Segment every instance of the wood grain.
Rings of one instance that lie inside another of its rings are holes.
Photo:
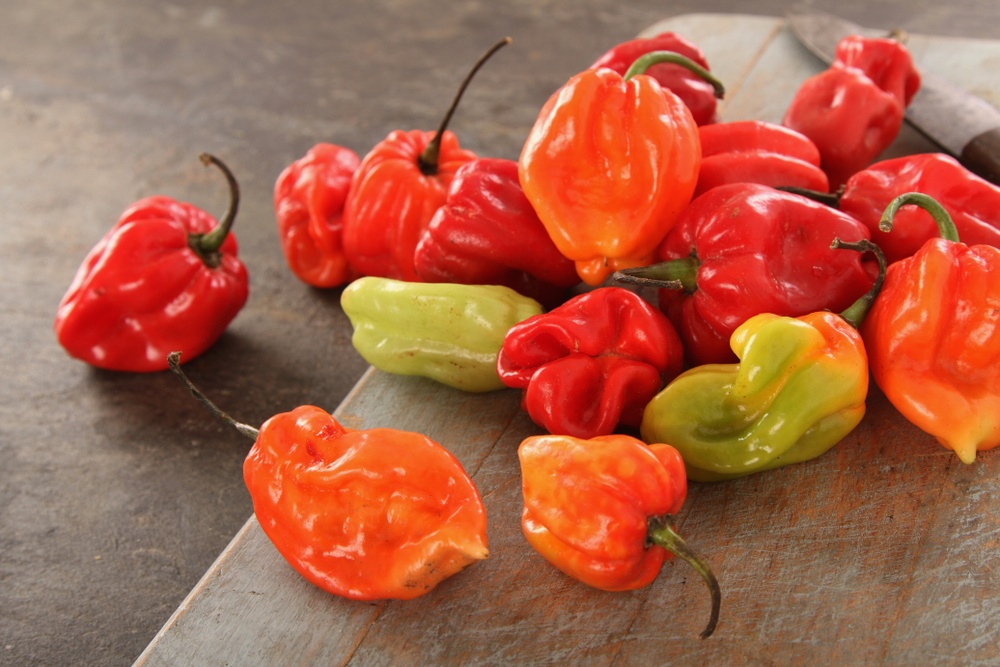
[[[520,531],[521,494],[516,449],[523,437],[539,432],[520,409],[517,391],[469,395],[417,378],[396,377],[371,370],[335,413],[350,428],[387,426],[423,432],[451,449],[476,480],[488,510],[490,558],[451,578],[427,595],[409,602],[356,603],[331,596],[304,582],[278,555],[252,518],[137,661],[138,665],[409,664],[458,665],[545,664],[602,665],[697,664],[932,664],[997,665],[1000,658],[996,619],[1000,606],[1000,511],[996,506],[998,456],[987,452],[969,466],[907,423],[874,387],[865,419],[849,437],[815,461],[724,483],[693,484],[678,529],[712,564],[723,590],[722,616],[716,634],[706,641],[697,638],[710,610],[702,580],[683,563],[671,561],[650,587],[624,594],[591,590],[549,567],[526,543]],[[646,31],[675,30],[700,44],[731,92],[722,110],[725,119],[758,118],[777,121],[799,83],[821,66],[793,41],[780,20],[760,17],[691,15],[671,19]],[[956,82],[985,91],[982,64],[1000,61],[1000,44],[914,36],[910,45],[929,69],[937,59]],[[922,137],[905,131],[891,150],[899,154],[932,150]]]

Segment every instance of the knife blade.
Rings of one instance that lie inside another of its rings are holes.
[[[969,169],[995,184],[1000,185],[1000,110],[985,101],[943,78],[921,70],[921,87],[905,111],[906,121],[944,151],[955,157]],[[810,51],[826,63],[832,62],[837,43],[846,36],[856,34],[872,37],[888,36],[889,31],[863,27],[830,14],[810,9],[792,9],[786,15],[786,22],[793,35]]]

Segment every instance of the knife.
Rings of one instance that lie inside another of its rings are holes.
[[[960,161],[970,170],[995,184],[1000,185],[1000,111],[984,100],[945,80],[930,73],[921,72],[921,87],[905,111],[906,120],[923,135]],[[809,9],[793,9],[786,14],[786,21],[793,35],[809,50],[825,62],[832,62],[837,43],[844,37],[854,34],[869,36],[887,36],[888,32],[863,27],[829,14]]]

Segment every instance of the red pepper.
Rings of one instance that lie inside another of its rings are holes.
[[[477,159],[462,166],[456,173],[445,203],[435,214],[417,246],[414,261],[417,274],[421,281],[506,286],[543,303],[553,305],[566,300],[566,290],[579,282],[574,263],[560,254],[519,185],[517,162],[504,159]]]
[[[526,438],[519,447],[524,505],[521,528],[534,549],[562,572],[588,585],[604,590],[619,591],[644,587],[656,578],[665,560],[673,553],[692,565],[708,585],[713,599],[710,620],[701,637],[709,637],[716,627],[721,597],[718,581],[705,560],[690,549],[674,530],[674,516],[680,511],[687,493],[685,466],[677,450],[666,444],[647,445],[632,436],[618,434],[588,439],[559,436],[539,436]]]
[[[927,240],[938,237],[938,228],[932,216],[919,206],[907,206],[898,211],[893,220],[891,233],[879,230],[879,221],[888,204],[897,196],[914,191],[929,195],[948,210],[962,240],[969,245],[986,245],[1000,247],[1000,188],[970,172],[955,159],[945,154],[932,153],[897,158],[881,161],[857,173],[848,180],[838,200],[839,208],[867,225],[871,231],[873,240],[882,248],[888,260],[892,262],[915,254]]]
[[[942,236],[930,239],[913,255],[889,265],[882,290],[860,329],[868,352],[872,376],[889,401],[911,422],[937,439],[943,446],[954,451],[963,463],[973,463],[977,452],[1000,446],[1000,318],[1000,249],[993,246],[962,244],[947,211],[935,200],[922,193],[906,193],[892,200],[883,215],[884,232],[890,230],[899,208],[914,202],[933,215]]]
[[[655,249],[690,200],[695,185],[701,152],[696,126],[684,103],[641,71],[661,61],[682,62],[700,70],[696,64],[674,53],[654,52],[640,57],[624,77],[604,67],[576,74],[544,104],[519,157],[519,175],[524,191],[560,252],[575,262],[580,279],[592,286],[600,285],[616,269],[649,264]]]
[[[661,87],[669,90],[683,101],[690,111],[697,125],[707,125],[717,121],[717,100],[715,90],[711,84],[687,68],[675,64],[661,63],[649,68],[645,73],[658,81]],[[616,45],[605,53],[592,64],[589,69],[608,68],[623,76],[634,62],[642,55],[657,51],[675,52],[690,59],[706,70],[710,70],[708,62],[702,50],[695,44],[679,34],[672,32],[664,32],[652,37],[632,39]]]
[[[730,184],[713,188],[692,202],[675,227],[659,247],[658,254],[663,263],[616,274],[617,279],[662,287],[665,280],[673,288],[659,291],[660,306],[679,330],[690,364],[732,363],[738,359],[729,344],[733,331],[751,317],[761,313],[795,317],[824,309],[840,313],[871,288],[878,273],[876,263],[861,260],[861,254],[831,249],[834,237],[852,241],[870,238],[867,227],[842,212],[806,198],[758,184]]]
[[[59,342],[70,355],[97,367],[116,371],[151,372],[167,369],[167,354],[178,349],[192,360],[214,344],[246,302],[248,295],[248,272],[237,256],[237,239],[229,232],[238,208],[239,188],[229,169],[215,157],[203,153],[202,162],[216,165],[227,178],[231,195],[230,206],[221,221],[193,205],[163,196],[146,197],[132,204],[83,261],[58,308],[54,328]]]
[[[448,189],[458,168],[477,157],[473,152],[461,149],[456,136],[446,128],[465,89],[473,76],[491,55],[511,40],[506,39],[499,42],[484,54],[466,77],[437,131],[393,131],[364,157],[351,185],[344,211],[343,243],[350,265],[357,274],[413,281],[420,281],[414,266],[414,253],[418,243],[434,214],[445,203]]]
[[[834,61],[827,70],[806,80],[795,94],[782,123],[814,140],[822,156],[822,165],[829,178],[831,188],[840,186],[853,174],[866,166],[893,142],[901,127],[905,108],[919,88],[920,77],[905,46],[896,39],[849,36],[838,44]]]
[[[820,151],[809,138],[789,128],[769,122],[749,120],[707,125],[699,128],[702,155],[695,197],[716,186],[731,183],[750,182],[776,187],[783,186],[796,187],[823,192],[828,191],[828,178],[820,167]]]
[[[359,164],[359,158],[355,152],[347,148],[327,143],[319,143],[312,147],[303,157],[287,166],[276,181],[274,192],[274,203],[281,244],[288,266],[298,278],[311,286],[323,288],[336,287],[354,278],[342,246],[343,210],[352,178]]]
[[[357,430],[344,427],[334,417],[315,406],[304,406],[269,418],[259,430],[230,418],[195,387],[179,368],[179,354],[170,354],[170,366],[197,399],[222,420],[255,441],[242,467],[259,525],[283,557],[308,581],[332,594],[358,600],[411,599],[429,592],[441,581],[488,555],[485,510],[477,489],[457,459],[441,445],[419,433],[383,428]]]
[[[534,422],[552,433],[587,438],[611,433],[619,423],[632,426],[639,425],[645,405],[662,387],[664,382],[681,372],[683,353],[679,337],[667,318],[635,293],[619,287],[604,287],[574,297],[559,307],[516,324],[508,331],[497,359],[498,377],[509,387],[523,389],[522,405]]]

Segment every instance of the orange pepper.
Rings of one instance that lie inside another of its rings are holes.
[[[692,197],[698,176],[701,152],[697,125],[683,101],[642,71],[656,63],[669,62],[683,64],[712,82],[719,97],[723,88],[710,73],[677,53],[653,52],[641,56],[624,76],[604,67],[577,73],[544,104],[519,157],[519,177],[525,193],[560,252],[575,262],[580,279],[592,286],[600,284],[615,270],[651,264],[655,249]]]
[[[934,216],[941,231],[941,238],[930,239],[912,256],[890,264],[880,294],[861,326],[874,380],[892,404],[911,422],[934,437],[945,447],[954,451],[963,463],[973,463],[977,452],[1000,446],[1000,322],[1000,249],[986,245],[969,245],[959,242],[954,223],[939,202],[922,193],[906,193],[894,199],[887,208],[879,228],[889,232],[896,209],[908,203],[917,203]]]

